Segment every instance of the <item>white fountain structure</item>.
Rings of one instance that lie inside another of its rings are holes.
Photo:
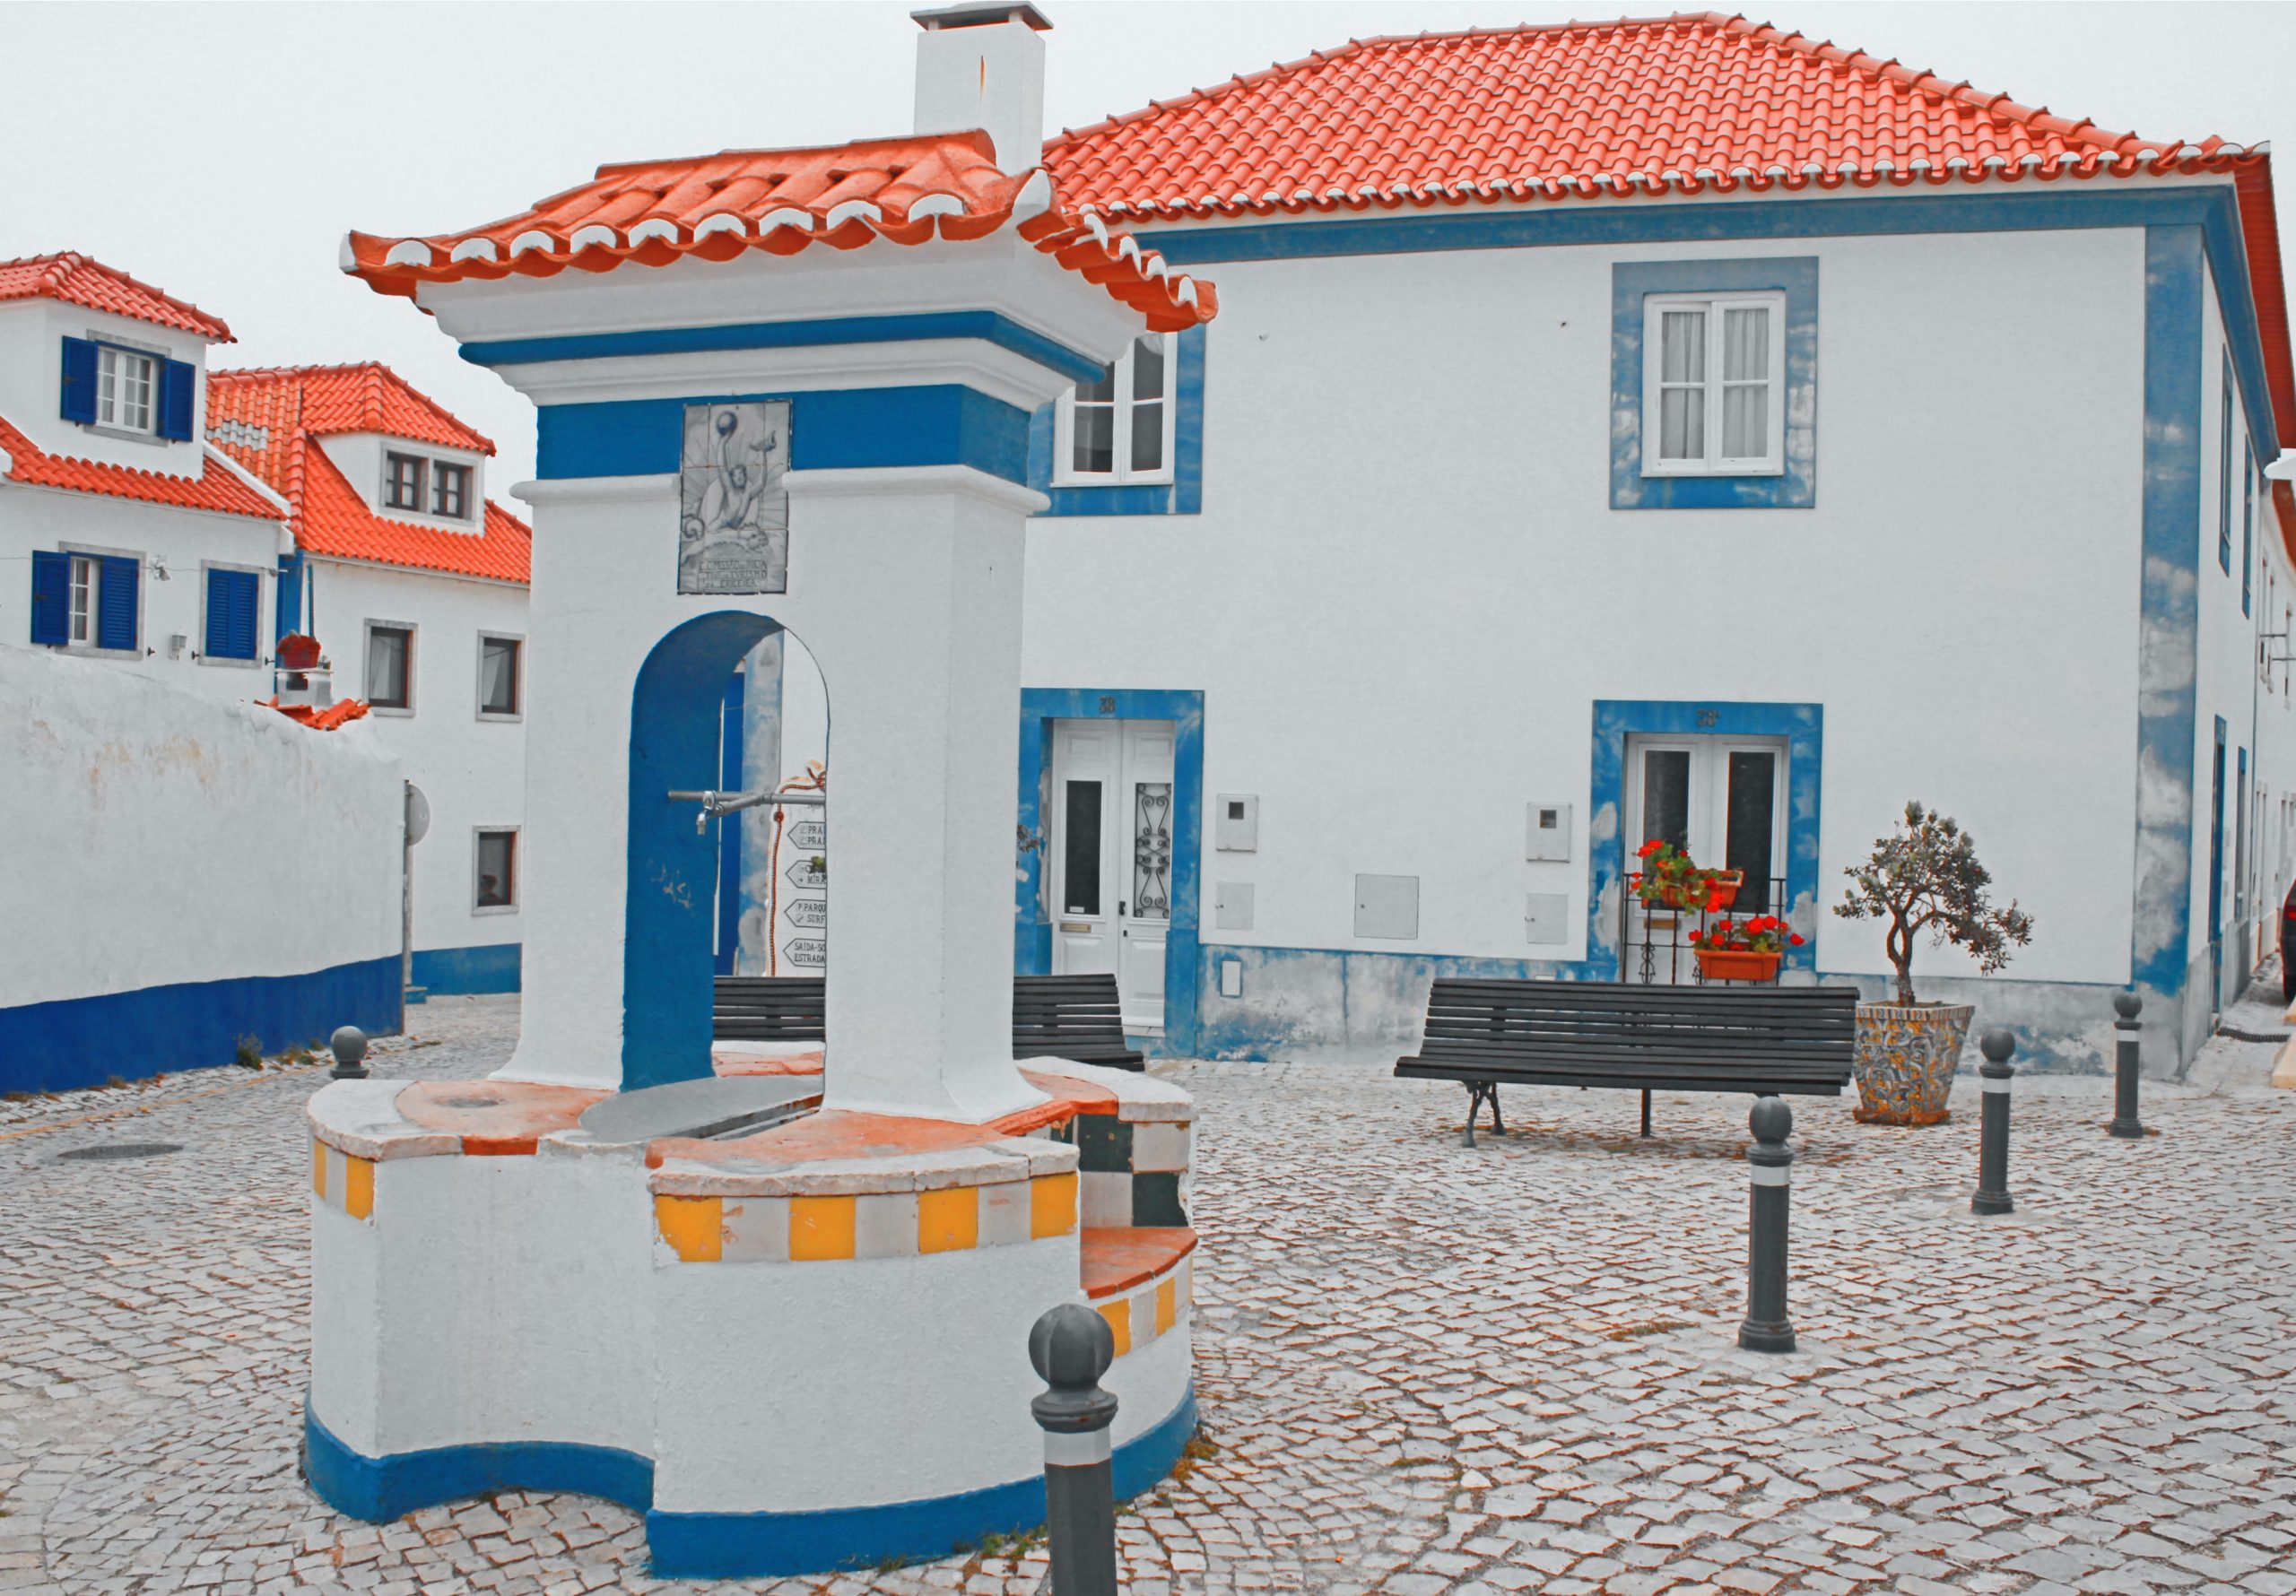
[[[1065,213],[1035,156],[1043,21],[1028,5],[920,13],[919,133],[901,139],[618,166],[507,222],[423,239],[347,238],[344,269],[416,305],[539,407],[530,662],[522,1039],[509,1066],[483,1082],[337,1081],[311,1100],[314,1312],[306,1472],[328,1503],[369,1520],[497,1488],[588,1491],[642,1510],[661,1576],[772,1575],[935,1556],[1043,1516],[1027,1330],[1056,1303],[1089,1300],[1117,1332],[1117,1486],[1130,1495],[1163,1476],[1194,1429],[1189,1315],[1192,1230],[1136,1193],[1187,1192],[1194,1112],[1184,1092],[1146,1075],[1013,1057],[1011,948],[1024,520],[1047,502],[1023,484],[1029,416],[1141,334],[1208,320],[1213,296],[1090,218]],[[719,1077],[710,1036],[717,818],[690,795],[714,785],[722,690],[755,643],[786,628],[819,662],[833,716],[836,949],[821,1072]]]

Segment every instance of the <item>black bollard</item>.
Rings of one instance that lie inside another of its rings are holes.
[[[2134,993],[2117,993],[2112,1000],[2116,1011],[2115,1115],[2107,1130],[2111,1138],[2139,1141],[2147,1133],[2139,1118],[2140,1063],[2139,1019],[2143,1000]]]
[[[1114,1337],[1109,1323],[1097,1311],[1073,1302],[1053,1308],[1037,1319],[1029,1337],[1030,1361],[1049,1389],[1031,1401],[1031,1414],[1045,1434],[1045,1465],[1051,1590],[1058,1596],[1116,1596],[1118,1587],[1110,1435],[1118,1399],[1097,1384],[1114,1359]]]
[[[1979,1044],[1985,1061],[1979,1071],[1983,1095],[1979,1186],[1971,1203],[1971,1211],[1982,1215],[2005,1214],[2014,1210],[2007,1185],[2011,1081],[2014,1072],[2007,1062],[2016,1047],[2013,1034],[2004,1028],[1987,1032]]]
[[[1749,1150],[1751,1200],[1748,1310],[1737,1336],[1741,1349],[1769,1352],[1795,1351],[1796,1335],[1787,1314],[1787,1276],[1791,1154],[1786,1140],[1793,1125],[1791,1112],[1778,1096],[1759,1097],[1748,1120],[1756,1141]]]
[[[329,1045],[335,1061],[329,1073],[332,1079],[366,1079],[370,1073],[362,1063],[369,1044],[365,1034],[356,1027],[346,1025],[336,1029],[331,1036]]]

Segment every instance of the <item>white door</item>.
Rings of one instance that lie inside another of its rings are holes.
[[[1784,912],[1786,750],[1785,741],[1694,736],[1630,738],[1627,749],[1627,871],[1637,868],[1636,853],[1648,840],[1663,840],[1685,852],[1700,867],[1739,870],[1745,878],[1728,912],[1737,917]],[[1698,927],[1696,914],[1675,915],[1631,901],[1622,974],[1625,980],[1690,981],[1695,974],[1686,934]]]
[[[1163,1029],[1165,962],[1172,891],[1173,725],[1164,721],[1065,720],[1055,723],[1052,794],[1047,837],[1053,915],[1053,973],[1110,973],[1118,977],[1126,1029],[1137,1035]]]

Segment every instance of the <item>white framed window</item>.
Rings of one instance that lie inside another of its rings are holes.
[[[428,463],[423,457],[393,451],[385,453],[384,501],[385,507],[422,512],[425,507],[425,489]]]
[[[482,720],[516,720],[521,718],[523,708],[523,639],[513,635],[482,633],[478,640],[477,714]]]
[[[69,556],[68,623],[68,644],[77,646],[93,646],[98,639],[100,564],[96,557],[75,554]]]
[[[478,828],[474,830],[473,915],[514,913],[517,906],[517,829],[514,828]]]
[[[1653,294],[1645,299],[1642,474],[1648,475],[1781,475],[1785,420],[1785,295],[1766,292],[1726,295]]]
[[[377,712],[413,715],[414,708],[413,701],[415,627],[410,622],[370,620],[367,623],[363,679],[364,695],[371,708]]]
[[[132,433],[151,434],[156,430],[156,405],[159,359],[152,355],[109,344],[100,344],[97,353],[96,425]]]
[[[1056,408],[1055,481],[1059,484],[1085,485],[1170,482],[1172,479],[1177,357],[1175,334],[1152,334],[1137,337],[1120,357],[1091,382],[1079,384]]]

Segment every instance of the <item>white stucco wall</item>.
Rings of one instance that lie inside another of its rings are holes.
[[[126,499],[0,481],[0,647],[50,653],[72,652],[169,685],[217,698],[242,702],[271,695],[271,672],[258,662],[269,657],[274,644],[274,583],[283,532],[281,523],[152,504]],[[30,553],[65,549],[136,557],[143,564],[138,608],[139,644],[136,651],[61,650],[30,644]],[[205,589],[202,570],[211,564],[262,572],[257,629],[257,663],[204,659]]]
[[[1198,689],[1205,693],[1205,794],[1235,792],[1261,795],[1258,853],[1220,854],[1203,838],[1205,943],[1572,960],[1585,956],[1592,700],[1813,701],[1825,707],[1820,906],[1839,900],[1843,872],[1917,795],[1966,823],[2001,885],[2037,915],[2039,932],[2012,969],[2026,980],[2123,984],[2129,973],[2144,308],[2144,236],[2124,230],[1512,249],[1219,265],[1222,311],[1207,339],[1204,514],[1135,519],[1040,518],[1031,524],[1023,677],[1028,686]],[[1815,508],[1613,511],[1608,505],[1613,263],[1814,255],[1820,263]],[[1420,937],[1408,942],[1353,938],[1352,882],[1358,871],[1420,876]],[[1821,970],[1883,973],[1880,929],[1817,915]],[[1524,863],[1525,803],[1570,802],[1578,834],[1568,865]],[[1525,891],[1570,894],[1570,943],[1526,946]],[[1257,923],[1248,934],[1214,929],[1210,905],[1215,878],[1255,882]],[[2079,425],[2015,395],[2079,395]],[[1918,971],[1969,974],[1967,959],[1924,949]]]
[[[525,811],[525,718],[482,717],[479,712],[480,634],[526,638],[527,591],[521,585],[345,561],[313,559],[310,606],[304,620],[332,661],[337,698],[365,698],[366,625],[370,621],[414,624],[412,712],[374,710],[367,721],[430,802],[430,832],[414,849],[414,946],[418,951],[520,942],[525,917],[523,882],[512,909],[474,907],[474,834],[480,828],[521,828]],[[530,659],[522,658],[521,705],[532,676]],[[524,877],[526,864],[522,834],[515,873]]]
[[[306,973],[394,954],[398,947],[400,776],[384,741],[363,724],[314,733],[267,708],[223,702],[96,662],[0,648],[0,1009],[178,984]]]

